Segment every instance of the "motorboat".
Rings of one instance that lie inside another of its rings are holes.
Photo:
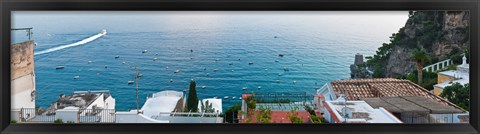
[[[158,60],[158,58],[153,58],[153,62],[154,61]]]
[[[289,71],[288,67],[284,67],[283,70],[285,71]]]
[[[256,88],[260,89],[263,87],[259,86]]]
[[[124,62],[123,60],[122,64],[126,64],[125,60]]]
[[[148,51],[147,50],[143,50],[142,53],[147,53]]]
[[[285,55],[283,54],[278,54],[278,56],[283,57]]]
[[[100,33],[100,34],[105,35],[107,34],[107,30],[106,29],[102,29]]]
[[[88,64],[92,63],[92,61],[88,61]]]
[[[216,72],[220,69],[216,68],[212,70],[214,71],[215,72]]]
[[[116,58],[114,59],[117,59],[121,57],[118,55],[114,57]]]
[[[72,77],[75,79],[79,79],[81,77],[77,75],[77,76]]]
[[[250,65],[251,65],[254,63],[252,62],[247,63]]]
[[[202,86],[202,89],[205,89],[206,87],[207,86]]]
[[[131,80],[129,81],[128,82],[129,85],[134,83],[135,82]]]
[[[174,73],[179,73],[181,71],[177,69],[177,70],[174,71]]]
[[[233,62],[229,62],[229,65],[233,65],[234,63]]]
[[[56,69],[64,69],[64,66],[56,66]]]
[[[235,95],[234,97],[233,95],[232,100],[236,99]]]
[[[173,82],[173,79],[170,79],[170,82]]]
[[[247,87],[243,87],[242,90],[247,90]]]
[[[230,96],[225,96],[224,99],[228,99],[229,97]]]

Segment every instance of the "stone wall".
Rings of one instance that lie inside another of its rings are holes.
[[[19,43],[12,45],[11,46],[11,80],[14,80],[20,77],[30,74],[34,73],[34,41],[28,41],[20,43]]]

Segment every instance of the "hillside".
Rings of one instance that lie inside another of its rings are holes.
[[[455,64],[461,63],[459,57],[466,50],[467,50],[470,43],[469,40],[469,11],[409,11],[409,18],[404,27],[400,28],[399,32],[393,34],[390,38],[391,43],[385,43],[379,48],[374,56],[367,57],[367,66],[374,71],[374,77],[403,77],[415,69],[415,63],[409,56],[413,50],[417,48],[424,49],[431,56],[431,60],[426,62],[425,65],[428,65],[444,59],[453,58]]]

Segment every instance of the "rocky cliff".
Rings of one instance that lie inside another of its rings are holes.
[[[445,59],[450,58],[454,55],[460,53],[467,49],[470,43],[469,40],[469,25],[470,15],[468,11],[411,11],[409,14],[409,18],[404,27],[400,29],[398,33],[392,34],[391,41],[390,43],[384,43],[373,57],[369,57],[368,63],[369,67],[374,68],[375,77],[402,77],[415,69],[415,63],[409,56],[415,48],[419,48],[423,49],[429,53],[431,57],[432,61],[427,61],[426,65]]]

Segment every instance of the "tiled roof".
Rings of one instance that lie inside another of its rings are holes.
[[[422,87],[410,81],[392,78],[371,78],[369,79],[358,79],[336,80],[331,82],[330,84],[337,96],[340,94],[346,94],[348,100],[361,100],[364,98],[390,97],[403,96],[422,96],[424,97],[446,105],[454,106],[455,108],[462,109],[455,105],[456,104],[451,103],[444,99],[431,93]]]

